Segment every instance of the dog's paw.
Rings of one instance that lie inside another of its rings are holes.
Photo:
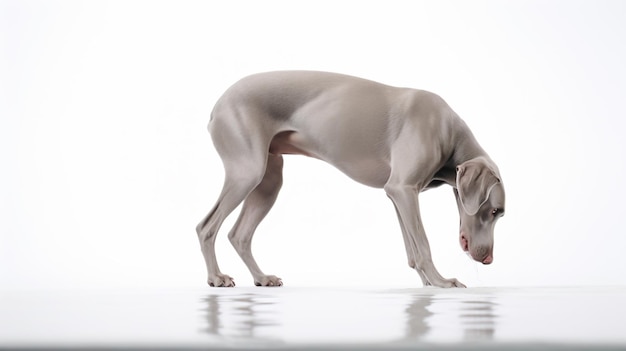
[[[454,279],[450,279],[452,286],[450,287],[462,288],[466,288],[468,287],[456,279],[452,278]]]
[[[434,283],[433,282],[433,286],[444,288],[466,288],[466,286],[455,278],[450,278],[452,279],[444,279],[438,282]]]
[[[275,287],[282,286],[283,284],[282,279],[273,275],[266,275],[256,278],[255,279],[254,284],[257,286],[264,286]]]
[[[452,279],[445,279],[444,282],[444,287],[449,288],[466,288],[466,285],[465,285],[456,279],[454,278],[450,278]]]
[[[233,278],[225,274],[220,274],[216,275],[218,276],[209,277],[208,281],[208,285],[212,287],[234,287],[235,283]]]

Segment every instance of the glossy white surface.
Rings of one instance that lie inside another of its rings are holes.
[[[258,348],[313,347],[317,348],[356,347],[378,348],[488,346],[548,345],[552,347],[587,345],[602,347],[626,348],[625,318],[626,314],[626,287],[478,288],[448,290],[432,288],[400,289],[389,290],[374,288],[283,288],[251,288],[144,291],[3,293],[0,302],[0,348],[15,347],[65,347],[140,348],[160,347],[181,348]]]

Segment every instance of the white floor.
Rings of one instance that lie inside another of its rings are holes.
[[[455,289],[417,288],[413,289],[331,288],[207,288],[198,290],[77,292],[0,293],[0,349],[96,348],[101,349],[255,349],[259,348],[282,349],[508,349],[626,349],[626,287],[484,288]]]

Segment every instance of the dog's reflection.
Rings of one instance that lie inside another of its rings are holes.
[[[277,341],[277,339],[263,333],[262,332],[263,327],[270,327],[279,325],[275,310],[272,306],[276,304],[275,297],[256,294],[226,295],[211,294],[202,299],[203,309],[208,324],[204,331],[213,336],[236,340],[248,340],[250,339],[272,341]]]
[[[432,304],[434,299],[431,295],[412,295],[412,302],[405,308],[406,318],[406,330],[405,339],[414,340],[420,340],[428,333],[431,328],[428,323],[428,319],[433,315],[433,312],[429,311],[428,307]]]
[[[464,334],[464,339],[468,341],[484,341],[493,339],[495,333],[496,319],[497,317],[494,311],[495,302],[488,298],[484,299],[478,299],[466,300],[461,302],[461,308],[460,319],[463,324]]]
[[[427,340],[431,331],[441,333],[437,330],[439,317],[449,323],[459,324],[463,333],[463,341],[485,341],[493,339],[495,333],[496,319],[494,308],[497,304],[489,296],[479,296],[468,298],[451,298],[433,293],[420,293],[411,296],[411,301],[407,306],[405,310],[407,323],[406,324],[405,340]]]
[[[397,342],[419,342],[442,338],[453,340],[460,336],[463,341],[487,341],[493,339],[497,322],[496,308],[497,304],[492,296],[481,294],[470,294],[463,296],[447,294],[437,290],[407,293],[403,292],[393,298],[408,299],[406,304],[399,303],[394,306],[404,309],[390,314],[405,317],[405,328]],[[289,320],[281,312],[285,307],[281,302],[280,295],[248,293],[236,294],[211,294],[202,299],[202,310],[206,326],[203,331],[221,340],[265,342],[270,343],[282,343],[284,338],[281,332],[296,326],[287,324]],[[326,312],[323,304],[320,309],[310,310],[302,309],[308,313],[301,315],[303,320],[322,320],[339,311]],[[305,306],[309,302],[310,294],[294,296],[301,302],[291,305],[292,307]],[[370,306],[347,306],[346,311],[353,313],[361,308],[375,312],[376,308]],[[358,325],[359,314],[354,314],[354,324]],[[364,328],[376,328],[376,325],[360,325]]]

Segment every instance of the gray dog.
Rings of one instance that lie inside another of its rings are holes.
[[[476,141],[468,127],[440,97],[427,91],[393,87],[354,77],[330,73],[302,71],[288,71],[257,74],[244,78],[228,89],[215,105],[208,128],[225,168],[225,182],[216,204],[196,228],[208,272],[208,285],[219,287],[231,287],[235,285],[233,278],[220,272],[215,253],[215,237],[224,220],[240,203],[244,202],[240,215],[228,237],[251,273],[257,286],[282,286],[282,280],[276,276],[263,274],[251,253],[251,241],[256,228],[274,204],[282,184],[283,154],[300,154],[326,161],[360,183],[385,190],[395,207],[403,235],[409,266],[417,271],[424,285],[443,287],[466,287],[456,279],[444,279],[434,266],[427,238],[420,218],[418,193],[445,183],[453,187],[460,215],[460,242],[462,249],[477,261],[490,265],[492,261],[494,223],[504,214],[505,194],[498,168]]]

